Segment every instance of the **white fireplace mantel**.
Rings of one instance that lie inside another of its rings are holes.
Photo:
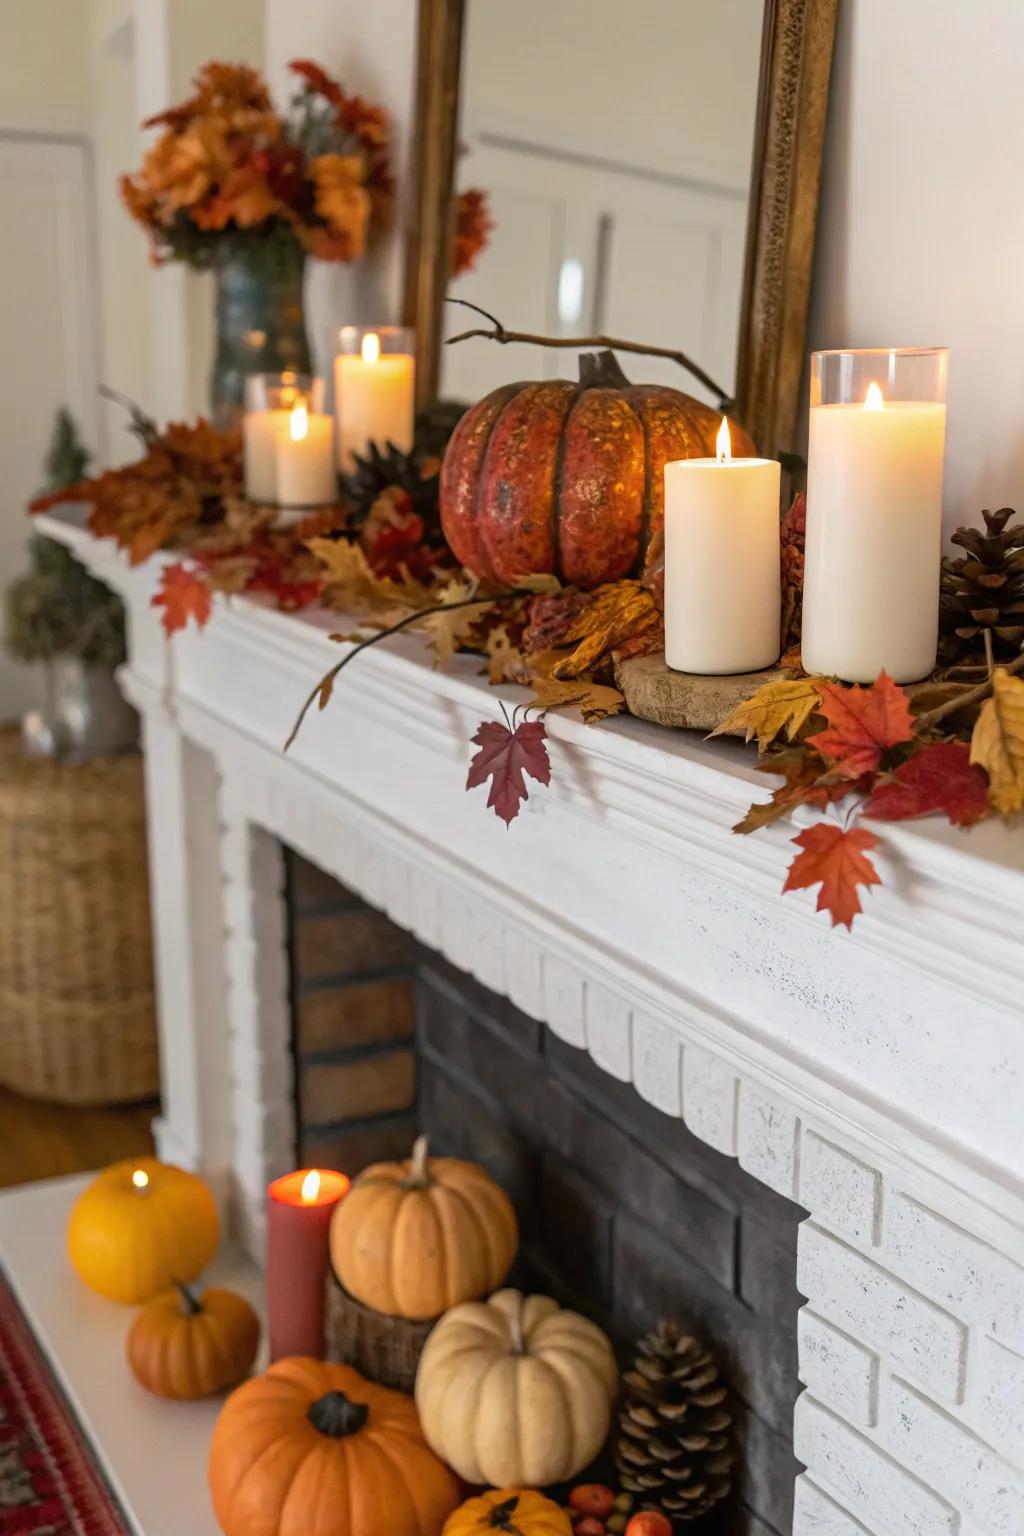
[[[311,714],[288,756],[280,749],[304,696],[340,654],[327,635],[338,615],[279,613],[252,599],[218,600],[208,629],[165,638],[151,604],[158,562],[131,571],[111,545],[91,539],[72,512],[39,520],[127,600],[131,651],[122,681],[144,719],[163,1079],[162,1155],[197,1168],[222,1186],[255,1253],[260,1247],[263,1188],[292,1158],[292,1102],[280,846],[287,843],[557,1033],[766,1183],[810,1210],[800,1236],[802,1394],[796,1418],[798,1536],[1020,1536],[1024,1522],[1024,835],[991,822],[963,834],[934,821],[883,828],[882,886],[869,892],[852,934],[831,930],[809,893],[781,896],[791,826],[739,839],[728,831],[750,801],[770,788],[742,747],[620,719],[594,728],[549,715],[552,785],[538,786],[509,830],[464,785],[476,725],[499,715],[498,697],[467,658],[438,673],[416,636],[397,637],[361,657],[340,679],[329,708]]]

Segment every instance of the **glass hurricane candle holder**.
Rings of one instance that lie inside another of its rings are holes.
[[[325,380],[293,372],[252,375],[246,379],[243,436],[246,497],[251,501],[299,510],[329,504],[338,498],[334,465],[333,420],[325,410]]]
[[[394,326],[367,327],[345,326],[339,331],[334,366],[336,438],[339,470],[348,475],[355,468],[355,456],[364,457],[371,442],[383,448],[390,442],[406,453],[413,445],[415,402],[414,336],[409,328]]]
[[[811,358],[806,541],[801,655],[806,671],[862,683],[872,683],[883,669],[898,683],[927,677],[936,662],[941,544],[942,481],[946,414],[947,352],[946,348],[818,351]]]

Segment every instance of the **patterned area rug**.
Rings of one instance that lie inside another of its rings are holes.
[[[0,1271],[0,1536],[126,1536],[127,1526],[90,1453],[55,1380],[23,1318],[12,1293]]]

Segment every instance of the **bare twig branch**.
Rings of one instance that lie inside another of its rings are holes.
[[[508,330],[493,315],[474,304],[462,299],[448,298],[446,302],[467,307],[491,322],[493,329],[474,328],[447,339],[445,345],[452,345],[473,338],[489,339],[503,345],[511,343],[523,343],[563,349],[581,349],[596,347],[650,356],[664,357],[677,363],[688,371],[718,398],[719,409],[727,413],[735,402],[711,376],[682,351],[614,338],[604,335],[584,337],[549,337],[538,334]]]
[[[951,700],[918,717],[915,723],[915,734],[922,735],[949,716],[986,698],[992,692],[993,680],[991,676],[983,682]],[[1024,670],[1024,652],[1012,661],[1001,667],[1007,674],[1014,675]]]

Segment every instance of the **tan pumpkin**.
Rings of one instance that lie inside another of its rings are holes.
[[[339,1282],[356,1300],[377,1311],[414,1320],[432,1319],[458,1303],[484,1296],[505,1280],[519,1241],[515,1213],[507,1196],[481,1168],[469,1162],[450,1158],[428,1158],[427,1138],[419,1137],[408,1162],[375,1164],[361,1173],[333,1216],[330,1237],[331,1259]]]
[[[520,1489],[489,1490],[465,1502],[448,1518],[442,1536],[494,1536],[497,1532],[507,1536],[572,1536],[572,1524],[568,1513],[550,1499],[535,1491]]]
[[[350,1367],[293,1357],[276,1362],[265,1374],[241,1385],[226,1402],[215,1427],[210,1447],[209,1480],[214,1513],[225,1536],[440,1536],[448,1516],[462,1497],[456,1479],[425,1444],[411,1397],[369,1383]]]
[[[565,582],[586,590],[639,573],[650,541],[664,525],[664,465],[671,460],[714,455],[722,413],[671,387],[630,384],[612,352],[581,355],[579,384],[562,379],[504,385],[487,396],[462,416],[446,449],[440,480],[440,514],[445,537],[459,561],[478,576],[504,585],[526,575],[553,572]],[[756,447],[739,423],[731,423],[732,454],[753,455]]]
[[[208,1288],[198,1297],[188,1287],[182,1286],[156,1297],[139,1312],[128,1334],[126,1349],[129,1366],[139,1383],[160,1398],[192,1400],[208,1397],[240,1383],[251,1370],[259,1344],[260,1324],[253,1307],[242,1297],[226,1289]]]
[[[424,1434],[434,1451],[468,1483],[507,1487],[541,1487],[570,1480],[592,1461],[607,1437],[619,1375],[610,1342],[596,1325],[545,1296],[524,1297],[516,1290],[500,1290],[485,1303],[462,1305],[445,1314],[428,1339],[417,1370],[416,1399]]]

